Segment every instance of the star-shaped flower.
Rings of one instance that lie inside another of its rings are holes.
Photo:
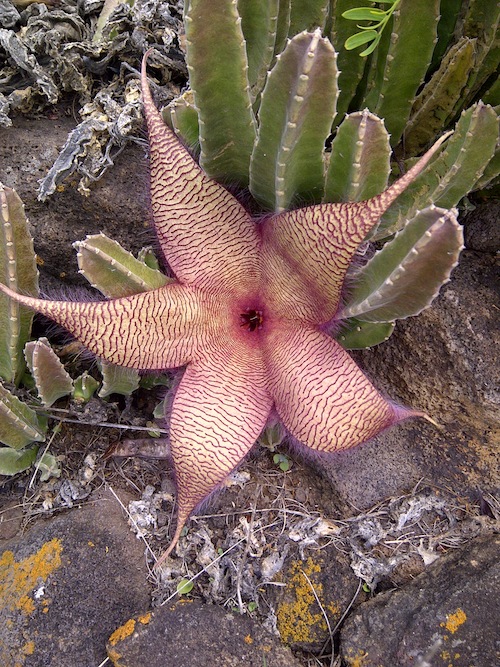
[[[161,119],[149,91],[144,60],[142,71],[143,98],[150,142],[152,211],[159,244],[176,280],[158,289],[104,302],[67,302],[43,300],[19,295],[2,286],[4,293],[60,323],[97,356],[115,364],[142,370],[160,370],[186,366],[174,398],[170,421],[170,439],[178,489],[178,523],[167,554],[172,550],[191,511],[211,493],[244,458],[273,414],[277,415],[292,436],[315,452],[330,453],[360,444],[401,419],[420,414],[397,406],[384,399],[345,351],[327,332],[337,316],[346,273],[357,249],[391,203],[419,173],[437,149],[438,143],[410,171],[381,195],[360,203],[324,204],[271,215],[258,223],[226,189],[208,177]]]

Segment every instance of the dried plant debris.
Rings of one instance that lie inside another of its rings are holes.
[[[39,114],[62,100],[66,94],[76,95],[77,105],[82,120],[68,138],[57,160],[40,185],[39,199],[44,201],[69,174],[78,174],[80,193],[87,195],[92,182],[99,179],[128,142],[142,142],[142,115],[138,77],[140,58],[151,43],[156,45],[153,67],[158,68],[159,98],[165,103],[178,95],[188,76],[178,37],[182,30],[182,3],[178,1],[143,0],[127,3],[107,2],[108,19],[104,21],[103,0],[83,0],[77,3],[67,0],[52,4],[29,4],[25,9],[17,8],[8,0],[0,0],[0,126],[10,126],[12,113]]]
[[[253,473],[248,483],[252,490],[246,493],[247,498],[261,498],[262,508],[257,500],[245,509],[223,514],[195,515],[176,548],[175,556],[168,559],[157,573],[155,604],[161,604],[179,594],[179,582],[186,580],[195,582],[191,594],[205,600],[238,609],[241,614],[258,610],[265,616],[274,613],[270,589],[284,585],[280,573],[288,556],[306,560],[316,552],[327,550],[339,551],[348,556],[354,576],[373,592],[403,584],[452,548],[457,548],[474,537],[499,528],[500,508],[493,498],[488,497],[489,512],[482,512],[480,502],[473,504],[442,489],[418,488],[408,495],[389,499],[371,510],[348,519],[336,520],[311,512],[291,498],[281,487],[276,500],[265,505],[258,486],[273,484],[260,469],[256,492]],[[168,539],[168,525],[173,513],[173,501],[169,493],[156,491],[148,485],[140,501],[131,503],[129,522],[132,528],[148,545],[148,555],[161,550],[157,542]]]

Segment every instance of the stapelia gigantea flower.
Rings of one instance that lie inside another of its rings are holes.
[[[206,498],[245,457],[274,411],[293,437],[316,452],[327,453],[349,448],[367,440],[401,419],[420,414],[394,405],[383,398],[340,345],[325,333],[337,314],[345,276],[356,250],[387,208],[425,166],[438,147],[438,143],[411,170],[384,193],[365,202],[315,205],[270,216],[259,224],[226,189],[206,175],[165,124],[154,105],[148,85],[144,61],[142,72],[143,100],[150,142],[151,198],[154,223],[159,243],[176,280],[158,289],[104,302],[60,302],[20,296],[2,286],[4,293],[58,322],[95,354],[112,363],[142,370],[159,370],[186,366],[173,402],[170,423],[171,448],[178,489],[178,523],[168,553],[172,550],[191,511]]]

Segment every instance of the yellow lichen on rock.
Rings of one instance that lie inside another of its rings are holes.
[[[308,642],[316,640],[314,629],[316,628],[325,631],[327,627],[324,617],[318,606],[314,592],[322,602],[323,590],[322,584],[314,581],[315,576],[321,571],[320,565],[314,562],[312,558],[308,558],[307,561],[293,561],[290,570],[290,578],[287,582],[287,587],[291,592],[293,600],[280,603],[277,613],[277,626],[282,639],[286,643]],[[313,591],[307,577],[314,587]]]
[[[135,629],[136,622],[134,619],[130,619],[127,621],[113,632],[109,638],[109,643],[113,646],[119,642],[132,635]]]
[[[12,611],[18,610],[27,615],[31,614],[35,609],[35,603],[31,595],[36,586],[41,582],[45,582],[50,574],[61,566],[62,543],[59,539],[55,538],[44,544],[35,554],[17,562],[12,551],[4,551],[0,557],[0,598],[4,607]]]
[[[351,667],[362,667],[365,665],[368,658],[368,654],[364,651],[360,649],[355,653],[350,648],[346,657],[347,664]]]
[[[29,625],[31,621],[30,617],[35,610],[47,612],[49,603],[46,599],[36,601],[34,595],[35,590],[45,583],[51,574],[62,565],[61,554],[63,550],[61,540],[56,538],[44,543],[36,553],[21,560],[17,561],[13,551],[7,550],[0,554],[0,596],[3,627],[8,631],[6,637],[0,639],[0,666],[5,667],[24,667],[27,656],[34,655],[36,648],[35,643],[30,637]],[[15,641],[9,633],[15,628],[19,634],[19,639]]]
[[[454,613],[448,614],[446,618],[446,622],[440,623],[441,627],[445,627],[450,633],[454,634],[457,630],[467,619],[465,612],[459,607]]]

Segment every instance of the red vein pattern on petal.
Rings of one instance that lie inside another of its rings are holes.
[[[450,133],[442,136],[407,173],[381,194],[364,202],[323,204],[285,212],[268,218],[263,224],[261,230],[263,241],[263,263],[268,281],[272,288],[267,295],[267,301],[275,314],[318,325],[331,321],[336,315],[347,270],[358,247],[393,202],[419,175],[439,149]]]
[[[73,302],[44,300],[19,295],[0,285],[1,290],[19,303],[36,310],[61,325],[77,338],[93,353],[111,363],[141,370],[159,370],[181,366],[189,362],[199,349],[203,348],[216,326],[214,321],[215,307],[211,307],[207,299],[191,288],[175,284],[170,284],[161,288],[127,297],[98,302]]]
[[[192,510],[214,490],[241,461],[252,447],[265,425],[272,406],[272,401],[266,389],[263,363],[260,348],[227,338],[218,340],[218,347],[210,350],[205,358],[189,365],[182,379],[174,399],[170,425],[171,449],[176,472],[178,491],[178,515],[176,531],[169,549],[173,548],[183,526]]]
[[[225,188],[207,176],[172,132],[164,123],[154,104],[148,85],[144,59],[142,73],[143,102],[149,134],[150,150],[151,198],[154,221],[160,244],[170,266],[180,282],[199,287],[206,291],[219,292],[223,281],[226,290],[238,295],[245,292],[248,286],[260,278],[260,260],[259,256],[260,238],[255,224],[248,213]]]
[[[294,437],[314,450],[327,453],[345,449],[365,442],[390,425],[410,414],[395,408],[381,396],[347,353],[333,340],[324,334],[309,328],[283,324],[266,335],[265,356],[268,372],[269,390],[274,399],[276,409],[285,426]]]
[[[325,204],[286,212],[267,219],[262,226],[263,248],[263,265],[268,284],[272,287],[266,296],[266,302],[276,315],[318,325],[330,321],[337,312],[343,284],[347,270],[356,251],[370,229],[378,220],[363,203]]]

